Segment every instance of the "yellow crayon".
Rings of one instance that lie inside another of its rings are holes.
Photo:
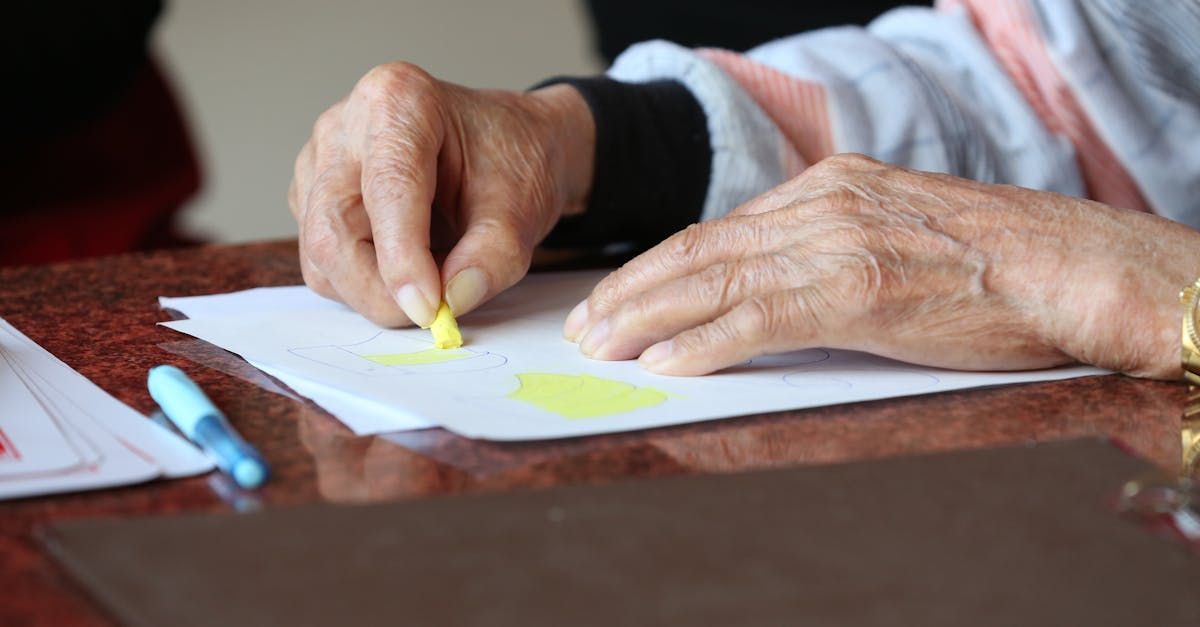
[[[435,346],[440,349],[451,349],[461,347],[463,342],[457,323],[450,309],[446,303],[442,302],[430,327],[433,337]]]

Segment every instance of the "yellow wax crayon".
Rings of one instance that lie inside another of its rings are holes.
[[[434,340],[435,346],[440,349],[451,349],[461,347],[463,343],[462,337],[455,319],[447,304],[442,302],[430,327]]]

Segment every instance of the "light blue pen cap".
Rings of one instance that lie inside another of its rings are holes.
[[[237,461],[234,465],[232,469],[231,475],[239,486],[244,488],[251,489],[255,488],[263,484],[267,476],[266,468],[260,461],[244,458]]]
[[[258,487],[264,483],[268,475],[267,465],[257,451],[240,437],[220,411],[196,384],[181,369],[168,365],[159,365],[149,371],[147,383],[151,396],[160,406],[163,412],[184,435],[197,444],[215,461],[220,469],[230,475],[240,487],[250,489]]]

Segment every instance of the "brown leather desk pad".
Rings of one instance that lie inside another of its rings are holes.
[[[60,522],[44,530],[43,537],[56,556],[118,618],[130,625],[640,625],[645,624],[850,625],[1200,625],[1200,561],[1181,545],[1158,537],[1114,512],[1111,501],[1123,482],[1149,467],[1099,439],[741,474],[685,477],[360,506],[303,506],[242,515],[200,515]]]

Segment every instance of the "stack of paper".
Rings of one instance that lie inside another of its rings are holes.
[[[159,477],[182,477],[211,470],[212,462],[186,441],[119,402],[0,318],[0,499],[99,488],[140,482]]]
[[[327,409],[360,435],[438,425],[466,436],[500,440],[555,438],[655,427],[742,415],[983,386],[1106,374],[1095,367],[1073,367],[1031,372],[989,373],[949,371],[912,365],[851,351],[812,349],[759,358],[720,373],[703,377],[667,377],[646,372],[634,362],[600,362],[582,357],[577,346],[561,338],[561,327],[568,310],[588,294],[602,274],[590,272],[533,275],[460,321],[466,344],[460,349],[436,350],[428,330],[379,328],[345,306],[321,298],[302,286],[260,289],[224,295],[161,299],[161,304],[191,317],[162,324],[232,351]]]

